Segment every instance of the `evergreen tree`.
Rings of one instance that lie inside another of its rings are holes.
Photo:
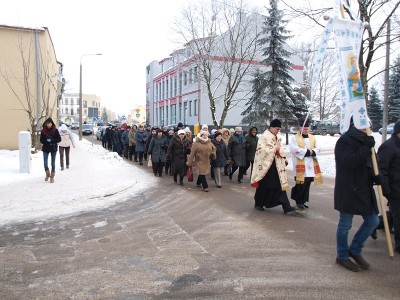
[[[293,122],[296,118],[294,113],[296,109],[295,98],[291,84],[295,81],[289,73],[291,69],[291,63],[289,59],[291,53],[286,48],[286,41],[291,37],[286,34],[290,33],[285,29],[287,22],[283,20],[283,15],[282,11],[278,10],[278,0],[270,0],[270,7],[268,10],[268,15],[263,23],[262,33],[258,43],[261,47],[263,59],[261,63],[265,64],[269,68],[266,72],[259,74],[259,78],[252,83],[257,82],[257,87],[253,86],[253,90],[264,91],[263,95],[252,97],[248,104],[249,106],[252,101],[257,101],[257,105],[267,111],[269,115],[267,119],[280,118],[283,126],[287,131],[289,124]]]
[[[400,55],[396,60],[389,77],[388,94],[388,123],[394,123],[400,120]]]
[[[248,124],[249,127],[256,126],[260,132],[266,129],[266,123],[265,121],[268,117],[268,111],[265,106],[264,96],[265,92],[264,77],[263,73],[258,69],[254,72],[254,76],[253,80],[251,81],[252,85],[252,90],[253,94],[249,100],[246,104],[247,108],[243,111],[241,115],[245,116],[242,120],[242,124]]]
[[[368,114],[370,119],[372,123],[371,127],[372,131],[376,131],[380,128],[382,127],[382,118],[383,112],[381,100],[380,101],[378,93],[377,88],[373,87],[370,89],[369,96],[369,101],[367,107]]]

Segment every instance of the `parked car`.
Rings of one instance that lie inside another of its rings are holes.
[[[92,135],[93,133],[93,128],[91,124],[83,124],[82,127],[82,134],[85,135]]]
[[[79,123],[78,122],[74,122],[72,123],[70,128],[73,129],[79,129]]]
[[[392,134],[394,130],[394,127],[395,123],[391,123],[387,125],[387,134]],[[381,128],[377,131],[381,134],[382,134],[382,132],[383,128]]]
[[[104,135],[106,128],[106,126],[101,126],[103,127],[99,127],[96,133],[96,136],[97,140],[101,140],[102,136],[103,133]]]
[[[325,120],[321,121],[315,121],[312,126],[312,134],[328,135],[326,134],[328,134],[332,136],[335,134],[340,134],[340,125],[338,122],[332,121],[328,121]]]

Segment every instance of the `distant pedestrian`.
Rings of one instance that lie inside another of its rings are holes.
[[[230,138],[228,144],[228,152],[230,160],[233,163],[232,172],[229,176],[229,179],[232,180],[232,177],[235,171],[239,169],[238,174],[238,180],[237,178],[238,183],[243,183],[243,176],[245,171],[246,165],[246,141],[244,135],[243,137],[243,132],[242,127],[236,127],[235,132]]]
[[[211,161],[211,164],[214,171],[214,179],[216,184],[218,188],[221,188],[222,186],[221,174],[226,163],[229,158],[226,145],[222,139],[222,134],[218,131],[217,130],[214,134],[214,138],[212,142],[216,149],[216,159]]]
[[[40,137],[40,141],[42,144],[42,148],[44,163],[44,168],[46,173],[45,180],[46,182],[50,177],[50,183],[54,183],[55,171],[55,164],[57,149],[57,144],[61,141],[61,137],[57,129],[55,124],[51,118],[49,118],[44,122]],[[48,165],[48,159],[49,153],[51,156],[51,174]]]
[[[210,174],[211,164],[211,160],[215,158],[216,148],[208,137],[209,132],[205,131],[200,131],[196,138],[196,142],[193,144],[187,164],[189,166],[193,166],[195,163],[195,168],[198,174],[197,186],[203,186],[203,191],[208,192],[208,184],[206,179],[206,175]]]
[[[163,168],[166,162],[166,153],[168,146],[167,142],[167,138],[164,135],[162,129],[157,129],[156,131],[156,135],[152,137],[149,147],[148,151],[148,155],[151,156],[153,171],[154,175],[159,175],[157,176],[162,177],[162,174]]]
[[[246,150],[245,148],[246,156],[246,164],[244,172],[244,176],[246,173],[250,166],[250,178],[253,167],[255,154],[258,140],[258,136],[257,135],[258,131],[257,127],[251,127],[248,134],[246,136],[245,134],[246,146]]]
[[[143,165],[143,160],[145,148],[146,143],[148,138],[147,134],[144,129],[144,126],[140,124],[136,133],[136,146],[135,150],[137,154],[140,166],[141,165]]]
[[[183,186],[183,179],[186,174],[187,169],[186,165],[187,161],[187,156],[190,152],[189,144],[185,134],[185,131],[181,129],[177,133],[176,135],[174,134],[169,144],[166,157],[168,161],[171,161],[171,166],[174,182],[177,183],[177,178],[179,174],[179,184]]]
[[[70,149],[71,143],[74,148],[75,148],[74,138],[73,135],[70,130],[69,130],[65,124],[62,124],[59,129],[59,132],[61,137],[61,141],[62,142],[58,143],[60,155],[60,164],[61,170],[64,170],[64,154],[65,152],[66,164],[66,168],[69,169],[70,161]]]

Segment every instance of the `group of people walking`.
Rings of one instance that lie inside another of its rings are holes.
[[[275,118],[260,136],[256,127],[250,128],[246,134],[241,127],[209,131],[205,124],[196,136],[180,122],[175,130],[138,125],[107,128],[102,134],[102,143],[104,148],[117,152],[125,158],[143,165],[144,160],[151,165],[154,175],[162,177],[164,173],[173,177],[174,182],[181,185],[189,169],[195,167],[197,175],[196,185],[206,192],[210,191],[206,176],[210,174],[218,188],[222,187],[221,175],[227,175],[231,181],[234,174],[238,169],[237,182],[243,184],[243,176],[250,172],[250,183],[255,189],[255,209],[263,211],[267,208],[281,206],[285,215],[301,214],[308,208],[311,183],[322,184],[323,180],[318,160],[320,149],[315,138],[309,131],[310,120],[304,119],[299,121],[299,132],[290,138],[290,152],[292,157],[293,171],[295,185],[291,188],[290,197],[296,202],[296,206],[291,206],[287,193],[289,182],[286,168],[288,161],[279,136],[281,121]],[[388,200],[389,212],[392,216],[395,241],[395,251],[400,254],[400,120],[395,124],[392,136],[379,147],[377,154],[379,169],[378,176],[373,169],[372,159],[376,140],[363,129],[357,129],[351,120],[349,130],[339,138],[335,147],[336,179],[334,191],[334,208],[340,212],[336,235],[337,264],[355,272],[369,268],[369,264],[361,255],[365,242],[377,227],[379,222],[377,201],[373,185],[381,185],[385,196]],[[44,122],[40,140],[42,144],[46,181],[54,182],[56,152],[59,147],[61,170],[69,167],[69,147],[74,144],[72,134],[63,124],[58,131],[53,121],[49,118]],[[354,215],[362,215],[363,221],[349,245],[348,237]],[[49,154],[51,158],[51,173],[48,164]],[[66,165],[64,165],[64,152],[66,157]]]

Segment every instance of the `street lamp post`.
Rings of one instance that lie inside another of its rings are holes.
[[[83,118],[83,108],[82,89],[82,58],[86,56],[89,56],[102,55],[102,53],[98,53],[96,54],[85,54],[81,56],[80,61],[80,73],[79,92],[79,140],[82,140],[82,136]]]

